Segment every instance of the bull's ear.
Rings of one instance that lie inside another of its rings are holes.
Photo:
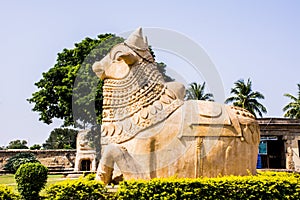
[[[130,52],[126,53],[125,53],[118,56],[117,60],[119,61],[123,60],[128,66],[130,66],[137,62],[138,60],[137,56],[132,54],[133,53],[128,53]]]

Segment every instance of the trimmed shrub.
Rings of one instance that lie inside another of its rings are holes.
[[[14,156],[10,157],[4,167],[4,169],[9,171],[15,173],[19,167],[23,164],[28,163],[32,163],[39,162],[34,155],[34,154],[27,152],[23,152],[19,153]]]
[[[87,180],[91,180],[89,181],[95,180],[96,176],[96,174],[94,173],[90,173],[86,175],[85,174],[84,172],[83,176],[84,174],[84,179]]]
[[[46,190],[46,194],[45,198],[48,200],[65,200],[69,199],[84,200],[97,200],[106,199],[107,190],[101,181],[91,180],[89,179],[94,175],[88,175],[87,178],[80,177],[78,180],[70,180],[68,179],[64,181],[58,182],[49,186]]]
[[[222,199],[262,199],[266,200],[270,199],[299,199],[300,191],[300,180],[299,175],[287,173],[262,173],[256,176],[245,176],[241,177],[237,176],[232,176],[216,178],[190,179],[178,179],[174,178],[162,179],[153,179],[149,181],[138,180],[138,181],[131,180],[121,182],[117,193],[118,199],[211,199],[215,200]]]
[[[20,166],[15,174],[15,179],[17,183],[17,188],[21,196],[26,200],[35,200],[39,199],[39,193],[45,186],[47,182],[48,168],[43,165],[39,163],[25,163],[27,164],[23,164]]]
[[[5,185],[1,184],[0,185],[0,200],[18,200],[19,198],[19,196],[13,192],[13,190],[9,187]]]

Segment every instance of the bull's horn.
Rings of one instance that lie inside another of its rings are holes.
[[[148,40],[146,36],[144,38],[144,43],[148,46],[146,47],[150,46],[148,44]]]
[[[132,33],[130,35],[125,42],[128,46],[132,47],[138,50],[146,50],[148,49],[148,45],[147,44],[144,40],[142,30],[142,28],[140,27]]]

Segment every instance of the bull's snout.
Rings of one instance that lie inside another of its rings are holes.
[[[97,76],[98,77],[102,80],[104,80],[106,76],[105,71],[105,70],[107,66],[107,65],[111,64],[109,63],[109,59],[108,56],[106,56],[100,61],[98,61],[93,64],[92,68],[95,73]]]
[[[95,62],[92,67],[93,70],[97,76],[98,77],[102,80],[103,80],[105,76],[104,69],[100,62],[98,61],[99,62]]]

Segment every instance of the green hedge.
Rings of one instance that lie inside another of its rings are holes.
[[[265,200],[270,199],[299,199],[300,191],[300,179],[298,174],[286,173],[276,173],[268,172],[266,173],[261,173],[256,176],[246,176],[242,177],[236,176],[232,176],[216,178],[190,179],[178,179],[174,178],[162,179],[153,179],[149,181],[140,180],[136,181],[133,180],[121,182],[117,193],[118,199],[187,199],[211,199],[215,200],[222,199],[261,199]]]
[[[175,178],[146,180],[130,180],[121,182],[117,194],[109,194],[102,182],[93,180],[95,175],[91,174],[84,178],[80,178],[77,180],[67,180],[50,185],[46,188],[43,194],[45,200],[66,200],[73,199],[80,200],[123,199],[190,199],[211,199],[215,200],[222,199],[261,199],[265,200],[272,199],[299,199],[300,193],[300,174],[277,172],[264,172],[254,176],[246,176],[242,177],[236,176],[232,176],[216,178],[190,179],[179,179]],[[14,200],[19,198],[8,186],[0,185],[0,200]]]
[[[64,181],[58,182],[47,187],[45,191],[45,199],[50,200],[66,200],[70,199],[83,200],[99,200],[106,199],[106,196],[107,190],[101,181],[91,180],[92,175],[86,178],[82,178],[82,177],[76,180],[72,180],[68,179]]]
[[[1,184],[0,185],[0,200],[17,200],[21,198],[16,194],[15,194],[11,188],[5,185]]]

